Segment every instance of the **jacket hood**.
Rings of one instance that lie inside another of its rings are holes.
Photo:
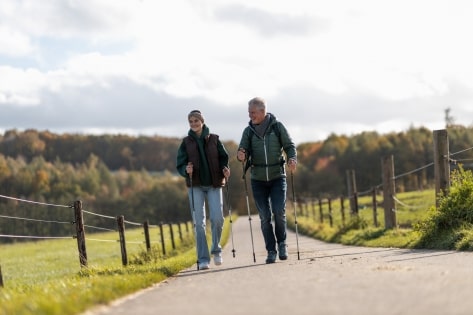
[[[275,115],[271,113],[268,112],[267,114],[269,117],[269,122],[268,126],[269,126],[277,120]],[[254,126],[251,121],[250,119],[248,125],[251,127],[249,128],[254,128]]]

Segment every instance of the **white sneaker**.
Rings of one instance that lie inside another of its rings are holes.
[[[205,262],[201,262],[200,264],[199,262],[199,270],[205,270],[209,269],[209,263]]]
[[[215,265],[221,265],[223,262],[222,254],[220,253],[216,253],[218,254],[214,254],[214,261]]]

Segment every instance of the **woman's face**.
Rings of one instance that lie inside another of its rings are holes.
[[[191,130],[198,134],[202,131],[203,125],[202,121],[196,117],[192,116],[189,119],[189,125]]]

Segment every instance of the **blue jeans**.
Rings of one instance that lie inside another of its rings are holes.
[[[253,195],[256,206],[258,210],[261,223],[261,227],[267,251],[276,251],[276,243],[284,243],[286,240],[286,233],[287,223],[285,210],[287,185],[285,176],[271,181],[263,181],[251,180]],[[271,220],[273,214],[274,218],[274,232]]]
[[[224,223],[222,193],[222,189],[208,186],[201,186],[199,187],[188,188],[188,192],[191,209],[191,213],[195,223],[196,229],[196,241],[198,260],[200,263],[205,262],[210,263],[210,254],[216,254],[222,251],[220,243]],[[211,227],[212,243],[210,253],[209,250],[206,235],[206,223],[205,200],[207,198]]]

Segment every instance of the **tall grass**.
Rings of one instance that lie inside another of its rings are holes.
[[[324,241],[354,245],[392,247],[414,247],[419,238],[418,233],[412,229],[414,225],[427,219],[431,208],[435,203],[435,191],[431,189],[422,191],[397,193],[396,212],[397,227],[393,229],[384,229],[384,210],[382,206],[382,196],[376,195],[376,213],[374,209],[372,196],[363,196],[358,199],[359,211],[357,216],[350,215],[349,200],[343,200],[344,215],[342,215],[342,204],[340,200],[331,200],[331,215],[327,201],[322,203],[322,221],[320,213],[320,207],[316,202],[298,206],[297,216],[298,230],[302,233]],[[295,227],[293,211],[288,211],[288,226]],[[329,223],[332,218],[332,224]]]
[[[421,236],[418,243],[420,246],[428,248],[439,248],[463,250],[473,250],[473,174],[470,170],[466,171],[461,167],[455,170],[451,173],[451,184],[448,194],[439,196],[438,206],[438,210],[432,208],[427,219],[417,224],[415,228]]]

